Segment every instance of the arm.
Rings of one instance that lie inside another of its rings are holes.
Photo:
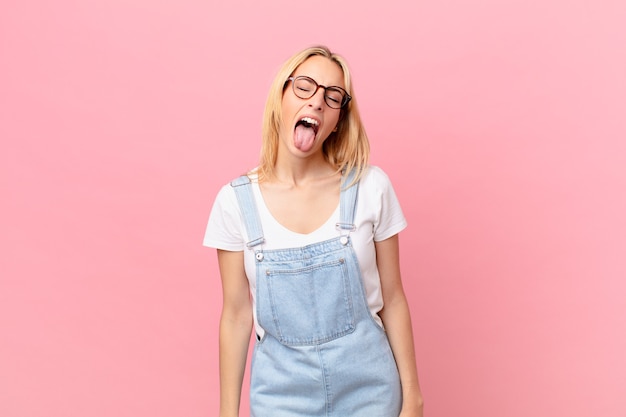
[[[243,380],[253,319],[248,283],[244,268],[244,259],[242,251],[234,252],[218,250],[218,258],[223,290],[223,304],[220,322],[219,339],[220,389],[220,417],[238,417]]]
[[[389,238],[375,243],[377,264],[381,281],[384,307],[379,314],[384,324],[399,371],[403,395],[403,403],[400,416],[423,417],[423,401],[418,379],[414,350],[412,326],[407,300],[402,286],[399,262],[399,245],[398,234]]]

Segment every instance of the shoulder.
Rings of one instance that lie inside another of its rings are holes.
[[[383,169],[377,166],[372,165],[368,166],[360,180],[360,185],[362,188],[383,191],[391,187],[391,182],[387,174],[383,170]]]
[[[205,234],[204,245],[210,247],[231,251],[238,251],[243,250],[245,242],[241,210],[235,190],[231,181],[221,187],[217,194],[210,214],[208,223]]]
[[[221,187],[221,188],[217,194],[215,201],[215,203],[224,206],[231,206],[236,204],[236,196],[232,182],[229,182]]]
[[[388,175],[385,173],[383,169],[375,165],[369,165],[366,170],[364,174],[364,177],[368,177],[376,179],[382,179],[386,181],[390,180],[389,179]]]
[[[243,185],[247,183],[251,183],[258,182],[258,176],[252,171],[247,174],[243,174],[239,176],[234,178],[226,184],[222,186],[218,193],[216,198],[216,202],[220,202],[222,204],[233,205],[237,205],[237,199],[235,189],[236,186]]]
[[[370,166],[362,178],[359,194],[360,198],[367,202],[365,210],[369,210],[373,216],[374,236],[374,241],[382,241],[396,234],[405,228],[407,223],[401,208],[400,204],[389,177],[382,169],[376,166]]]

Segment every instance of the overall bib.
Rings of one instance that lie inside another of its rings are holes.
[[[357,200],[358,184],[341,191],[340,204],[340,221],[337,225],[337,237],[303,247],[274,250],[262,250],[264,237],[250,182],[247,176],[242,176],[231,183],[235,190],[249,237],[248,247],[255,249],[257,286],[256,293],[256,317],[265,334],[255,345],[251,368],[251,391],[250,395],[251,417],[398,417],[402,400],[398,370],[384,330],[373,319],[368,307],[360,270],[349,234],[355,229],[354,222]]]

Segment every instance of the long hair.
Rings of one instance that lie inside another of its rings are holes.
[[[358,181],[366,168],[369,160],[370,147],[366,133],[360,117],[348,65],[344,58],[337,54],[333,53],[325,46],[315,46],[303,50],[295,54],[284,63],[278,72],[270,88],[264,111],[262,130],[262,145],[259,166],[257,172],[259,181],[269,180],[273,178],[278,148],[280,130],[282,118],[281,106],[283,94],[287,84],[287,80],[302,63],[312,56],[323,56],[334,62],[339,66],[343,73],[345,90],[353,97],[348,104],[342,108],[336,132],[332,132],[323,145],[322,151],[327,161],[339,171],[349,172],[355,168],[356,174],[353,182]]]

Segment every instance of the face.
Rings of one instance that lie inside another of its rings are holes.
[[[282,104],[282,121],[279,147],[296,155],[305,156],[321,152],[323,143],[333,131],[339,121],[341,110],[329,107],[324,98],[325,92],[324,88],[319,88],[312,97],[305,99],[300,98],[294,94],[293,81],[289,81],[283,93]],[[334,86],[344,88],[343,73],[338,64],[323,56],[314,56],[309,58],[294,71],[291,77],[305,76],[314,80],[317,84],[329,87]]]

